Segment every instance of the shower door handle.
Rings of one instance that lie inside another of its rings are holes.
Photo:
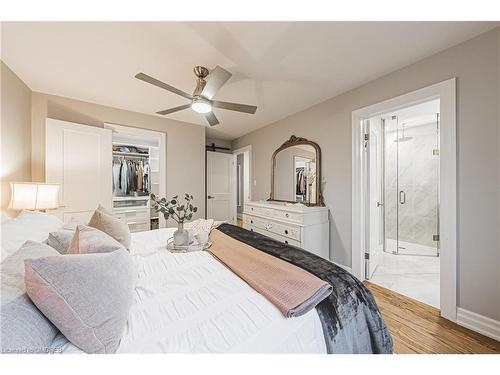
[[[405,204],[406,202],[406,195],[405,191],[401,190],[399,193],[399,198],[400,204]]]

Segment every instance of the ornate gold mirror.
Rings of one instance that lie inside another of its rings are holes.
[[[301,203],[312,206],[324,206],[321,190],[321,150],[317,143],[292,135],[289,140],[284,143],[273,153],[271,163],[271,191],[269,200],[282,202]]]

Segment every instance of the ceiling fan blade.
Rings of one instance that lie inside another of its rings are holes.
[[[220,88],[231,78],[232,74],[219,66],[216,66],[209,74],[206,84],[203,89],[201,95],[202,96],[208,99],[212,99]]]
[[[172,108],[156,112],[157,114],[164,115],[179,111],[186,109],[191,107],[191,103],[187,104]]]
[[[205,118],[206,118],[210,126],[214,126],[218,124],[219,124],[219,122],[217,118],[214,114],[213,112],[209,112],[205,114]]]
[[[184,97],[188,99],[193,99],[193,96],[183,91],[176,88],[156,79],[141,72],[134,76],[138,79],[156,86],[164,89],[171,92]]]
[[[257,107],[255,106],[241,104],[228,102],[216,101],[212,101],[213,108],[214,107],[229,110],[247,113],[251,114],[255,114]]]

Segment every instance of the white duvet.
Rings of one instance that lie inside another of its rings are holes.
[[[174,255],[165,249],[166,240],[171,237],[174,229],[162,229],[132,234],[131,253],[137,268],[138,277],[134,295],[134,303],[117,353],[305,353],[327,353],[320,321],[315,309],[298,318],[286,318],[268,301],[206,252],[194,252]],[[60,334],[53,346],[61,346],[64,353],[80,352]]]

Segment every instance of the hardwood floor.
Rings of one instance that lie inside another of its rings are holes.
[[[243,223],[242,219],[237,219],[237,221],[236,225],[240,227],[243,227]]]
[[[438,309],[369,282],[364,282],[373,294],[391,334],[393,339],[395,353],[410,354],[424,353],[429,354],[455,354],[478,353],[500,354],[500,342],[491,339],[440,317]]]

